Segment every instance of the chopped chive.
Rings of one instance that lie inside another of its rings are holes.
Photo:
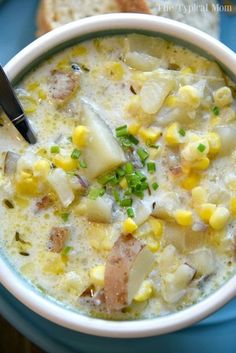
[[[62,212],[61,217],[64,222],[67,222],[69,218],[69,213],[63,213]]]
[[[135,145],[139,144],[139,140],[137,138],[130,134],[128,137],[129,141],[133,144]]]
[[[127,208],[127,213],[128,217],[132,218],[135,216],[134,209],[132,207],[128,207],[130,208]]]
[[[52,148],[50,149],[51,153],[59,153],[60,151],[60,147],[56,145],[50,147]]]
[[[105,192],[105,189],[101,188],[91,188],[88,194],[88,198],[92,200],[96,200],[99,196],[103,196]]]
[[[127,163],[125,166],[125,170],[127,174],[132,174],[134,170],[133,165],[132,163]]]
[[[113,193],[114,198],[117,203],[121,202],[120,201],[120,196],[118,191],[116,190],[114,190]]]
[[[184,137],[186,135],[186,131],[182,128],[180,128],[179,131],[178,131],[180,135]]]
[[[156,182],[155,181],[152,185],[153,190],[155,190],[155,191],[159,188],[159,184]]]
[[[213,114],[217,116],[219,115],[220,111],[219,107],[218,106],[214,106],[212,109]]]
[[[79,160],[79,164],[81,168],[87,168],[87,165],[85,161],[81,160]]]
[[[106,174],[98,178],[98,182],[103,185],[105,185],[111,181],[114,176],[114,175],[113,173],[110,173]]]
[[[127,207],[132,206],[132,199],[130,198],[125,198],[120,201],[120,206],[123,207]]]
[[[117,128],[116,129],[116,137],[123,137],[128,135],[128,130],[127,125],[123,125],[125,126],[121,126]]]
[[[147,169],[150,174],[153,174],[156,170],[156,166],[155,162],[148,162],[147,165]]]
[[[64,255],[68,255],[68,254],[72,249],[73,251],[73,247],[71,246],[67,246],[62,250],[61,254]]]
[[[74,149],[72,153],[71,154],[71,158],[74,159],[78,159],[80,157],[81,153],[81,151],[77,149]]]
[[[159,149],[161,147],[158,145],[148,144],[148,147],[156,149]]]
[[[147,151],[146,150],[142,148],[138,148],[137,151],[137,153],[139,157],[142,162],[143,163],[144,163],[146,159],[147,159],[149,155]]]
[[[206,147],[204,144],[200,143],[197,148],[201,153],[205,151]]]
[[[123,168],[119,167],[118,169],[117,167],[116,173],[119,177],[123,177],[125,174],[125,170]]]

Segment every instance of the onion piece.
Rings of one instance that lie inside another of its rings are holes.
[[[58,168],[56,168],[48,177],[47,179],[52,188],[54,189],[64,207],[68,207],[72,202],[74,199],[74,194],[68,180],[67,175],[62,169]]]
[[[20,155],[14,152],[8,151],[5,156],[4,163],[4,174],[8,176],[14,175],[16,171],[17,165],[17,161],[19,160],[20,156]]]

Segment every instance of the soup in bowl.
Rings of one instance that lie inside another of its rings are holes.
[[[37,135],[37,144],[29,145],[21,139],[2,113],[1,130],[3,138],[1,145],[1,247],[10,264],[25,280],[26,284],[20,284],[54,309],[54,313],[64,311],[73,317],[100,322],[110,320],[117,329],[132,319],[132,325],[141,323],[143,319],[167,320],[202,304],[228,284],[236,271],[235,252],[236,181],[235,168],[236,149],[235,140],[236,125],[235,104],[236,85],[213,58],[207,58],[158,33],[158,25],[167,24],[195,32],[187,27],[173,22],[140,15],[127,16],[115,15],[120,22],[130,19],[157,26],[156,33],[107,33],[78,41],[45,57],[15,83],[16,93]],[[67,34],[75,28],[80,30],[79,24],[95,24],[97,19],[89,19],[56,31],[55,36]],[[52,47],[52,33],[35,42],[43,48],[43,42]],[[112,16],[102,16],[97,22],[106,26]],[[195,36],[204,36],[197,31]]]

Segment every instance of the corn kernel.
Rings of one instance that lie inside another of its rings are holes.
[[[72,140],[73,144],[75,144],[78,148],[82,148],[86,146],[88,139],[89,131],[86,126],[78,125],[74,130],[72,136]]]
[[[142,127],[141,129],[140,127],[139,134],[140,136],[146,144],[148,141],[148,143],[153,144],[160,138],[161,134],[161,129],[157,127],[152,127],[146,128]]]
[[[47,98],[47,94],[44,90],[40,89],[38,92],[38,96],[41,100],[45,100]]]
[[[148,300],[152,295],[153,291],[153,286],[152,281],[148,280],[144,280],[141,285],[141,286],[138,291],[134,298],[135,301],[140,302]]]
[[[136,224],[131,218],[128,218],[124,221],[123,226],[123,231],[126,233],[132,233],[139,227]]]
[[[161,221],[153,217],[150,217],[149,220],[149,222],[151,225],[152,230],[155,237],[160,237],[163,233],[163,225]]]
[[[220,152],[221,146],[221,141],[220,137],[217,133],[213,132],[211,132],[206,135],[209,145],[209,155],[215,155]]]
[[[70,65],[69,58],[66,57],[62,59],[57,63],[55,68],[58,70],[66,70],[68,69]]]
[[[192,68],[190,67],[186,67],[182,69],[179,71],[183,74],[192,74],[193,72]]]
[[[160,243],[152,238],[151,237],[147,239],[146,240],[146,244],[149,250],[154,253],[158,251],[159,249],[160,251]]]
[[[199,216],[203,221],[208,223],[212,215],[215,211],[216,209],[216,205],[211,203],[203,203],[197,207],[196,210]]]
[[[26,87],[27,90],[30,91],[35,91],[39,86],[39,81],[35,81],[28,83]]]
[[[220,88],[213,94],[214,100],[216,105],[220,107],[224,107],[231,104],[233,101],[231,89],[228,87],[225,86]]]
[[[218,230],[220,230],[224,228],[228,221],[230,216],[230,213],[228,209],[224,207],[220,206],[218,206],[210,218],[209,223],[213,229]]]
[[[178,97],[180,102],[189,106],[190,106],[195,109],[199,107],[201,100],[201,99],[200,95],[198,91],[194,86],[186,85],[181,87],[180,86],[178,93]]]
[[[126,177],[122,178],[119,184],[121,188],[126,189],[128,188],[128,184],[126,178],[124,178]]]
[[[119,62],[109,62],[105,64],[105,69],[106,73],[110,76],[115,80],[117,81],[122,79],[124,75],[124,70],[122,64]]]
[[[38,176],[44,179],[47,177],[50,171],[50,163],[49,161],[44,159],[39,159],[41,160],[36,161],[33,166],[33,172],[34,176]]]
[[[60,155],[56,155],[53,160],[53,164],[54,163],[56,167],[61,168],[65,171],[68,172],[76,170],[78,167],[78,161],[69,157],[65,157]]]
[[[172,145],[176,145],[184,142],[184,136],[183,136],[179,133],[180,129],[179,124],[177,123],[172,123],[167,129],[164,135],[164,137],[166,144],[172,146]]]
[[[141,126],[141,124],[139,123],[133,122],[135,123],[131,123],[128,127],[128,132],[133,135],[136,135],[138,132]]]
[[[180,209],[179,209],[175,211],[174,216],[175,219],[178,224],[184,226],[189,226],[191,225],[193,220],[192,219],[192,212],[188,210]]]
[[[192,199],[193,203],[199,205],[206,202],[207,198],[206,192],[204,188],[200,186],[196,186],[198,187],[193,188],[191,192],[192,194]]]
[[[233,215],[236,215],[236,197],[233,197],[230,201],[230,209]]]
[[[213,116],[210,121],[211,126],[213,127],[219,125],[221,121],[221,119],[218,115],[218,117]]]
[[[188,190],[192,190],[194,188],[199,184],[200,180],[200,175],[191,173],[191,174],[184,179],[181,183],[181,185],[184,189]]]
[[[95,286],[102,287],[104,286],[104,280],[105,270],[105,266],[103,265],[100,265],[96,266],[89,271],[89,276],[92,282]]]
[[[55,275],[58,275],[64,273],[65,269],[65,263],[64,263],[60,254],[51,252],[42,252],[40,257],[40,261],[41,267],[43,272]]]
[[[25,196],[34,196],[38,195],[39,191],[38,188],[38,184],[37,180],[33,177],[31,173],[26,172],[22,171],[17,180],[15,185],[16,193]]]
[[[209,158],[205,157],[200,160],[194,162],[191,166],[193,169],[198,170],[204,170],[208,168],[210,163],[210,162]]]
[[[87,48],[83,46],[75,46],[77,47],[72,48],[72,54],[73,56],[77,56],[86,55],[87,53]]]
[[[167,107],[172,107],[176,106],[177,102],[177,97],[172,95],[169,95],[166,99],[164,103]]]

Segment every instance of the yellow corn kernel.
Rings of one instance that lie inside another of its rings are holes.
[[[163,233],[163,225],[161,221],[160,220],[153,217],[150,217],[149,220],[149,222],[151,226],[153,233],[155,237],[160,237]]]
[[[193,203],[199,205],[206,202],[207,198],[206,192],[204,188],[200,186],[196,186],[198,187],[193,188],[191,192],[192,194],[192,199]]]
[[[72,54],[73,56],[77,56],[86,55],[87,53],[87,48],[83,46],[75,46],[77,47],[72,48]]]
[[[40,262],[42,270],[45,273],[53,274],[54,275],[58,275],[64,273],[65,269],[65,263],[62,259],[62,258],[61,254],[56,253],[47,251],[49,252],[42,252],[40,258]]]
[[[236,197],[233,197],[230,201],[230,209],[233,215],[236,215]]]
[[[182,150],[181,153],[181,155],[186,161],[191,162],[197,161],[202,159],[207,156],[207,155],[209,151],[209,144],[207,138],[200,138],[196,141],[192,141],[188,142]]]
[[[151,127],[147,128],[141,127],[139,131],[139,134],[141,138],[142,138],[145,143],[147,142],[151,144],[153,144],[160,138],[161,134],[161,129],[157,127]]]
[[[211,203],[203,203],[197,207],[196,210],[199,216],[203,221],[208,223],[212,215],[215,211],[216,209],[216,205]]]
[[[105,69],[106,73],[110,76],[115,80],[117,80],[117,81],[122,79],[124,74],[124,70],[122,64],[119,62],[109,62],[105,64]]]
[[[205,157],[200,160],[196,161],[195,162],[191,164],[191,167],[196,170],[204,170],[208,168],[210,163],[210,162],[209,158]]]
[[[172,107],[176,106],[177,102],[177,97],[172,95],[169,95],[166,99],[164,103],[164,105],[166,105],[168,107]]]
[[[224,107],[231,104],[233,101],[232,93],[230,88],[226,86],[220,88],[216,91],[215,91],[213,95],[215,104],[220,107]]]
[[[211,126],[213,127],[219,124],[220,124],[221,120],[221,119],[222,118],[213,116],[210,121]]]
[[[230,214],[229,210],[225,207],[221,206],[218,206],[210,218],[209,223],[213,229],[218,230],[220,230],[224,228],[229,220]]]
[[[136,95],[135,95],[131,97],[126,107],[126,109],[129,115],[134,118],[141,118],[141,116],[144,113],[141,108],[140,101],[140,96]],[[140,115],[140,110],[142,114]]]
[[[26,89],[29,91],[34,91],[39,87],[39,83],[38,81],[34,81],[32,82],[31,82],[26,85]]]
[[[41,100],[45,100],[47,98],[47,94],[44,90],[40,89],[38,92],[38,96]]]
[[[49,161],[44,159],[39,159],[41,160],[36,161],[33,166],[33,172],[34,176],[40,177],[44,179],[47,177],[50,171],[50,163]]]
[[[186,67],[182,69],[179,71],[183,74],[192,74],[193,72],[192,68],[190,67]]]
[[[135,123],[131,123],[128,127],[128,132],[133,135],[136,135],[138,132],[141,126],[141,124],[139,123],[133,122]]]
[[[78,167],[78,161],[69,157],[65,157],[58,154],[54,157],[53,162],[54,163],[56,167],[61,168],[65,171],[68,172],[76,170]]]
[[[31,96],[20,96],[19,99],[20,97],[20,102],[22,103],[24,110],[26,114],[30,114],[34,113],[37,109],[37,103],[33,97]]]
[[[184,136],[183,136],[179,133],[180,129],[179,124],[177,123],[172,123],[167,129],[164,135],[164,139],[167,145],[171,145],[170,146],[179,144],[184,142]]]
[[[55,68],[58,70],[65,70],[69,68],[70,64],[69,58],[67,57],[66,57],[62,59],[57,63]]]
[[[89,271],[89,276],[91,280],[92,284],[96,285],[94,286],[103,287],[104,285],[104,280],[105,270],[105,266],[103,265],[100,265],[96,266]]]
[[[153,291],[153,286],[152,281],[148,280],[144,280],[141,285],[141,286],[138,291],[134,298],[135,301],[140,302],[148,300],[152,295]]]
[[[126,189],[127,189],[128,185],[126,178],[125,177],[123,178],[122,179],[119,184],[121,188]]]
[[[33,177],[31,173],[26,172],[22,171],[17,180],[15,185],[16,193],[25,196],[36,196],[39,192],[38,188],[38,184],[37,180]]]
[[[206,135],[209,145],[209,155],[215,155],[220,152],[221,146],[221,141],[220,137],[217,133],[213,132],[211,132]]]
[[[175,219],[178,224],[184,226],[189,226],[191,225],[193,220],[192,219],[192,212],[188,210],[180,209],[179,209],[175,211],[174,216]]]
[[[160,248],[160,243],[152,238],[153,237],[148,237],[146,240],[146,244],[149,250],[154,253],[158,251]]]
[[[78,148],[82,148],[85,147],[88,141],[88,138],[89,132],[88,128],[82,125],[78,125],[74,130],[72,136],[72,140],[73,144],[75,144]]]
[[[123,226],[123,231],[126,233],[132,233],[139,227],[136,224],[131,218],[128,218],[124,221]]]
[[[200,175],[192,173],[184,179],[181,183],[181,185],[184,189],[188,190],[191,190],[199,184],[200,180]]]
[[[186,104],[194,109],[198,108],[200,104],[201,100],[200,94],[199,94],[198,90],[194,86],[186,85],[181,87],[180,86],[178,93],[178,97],[180,102]]]

